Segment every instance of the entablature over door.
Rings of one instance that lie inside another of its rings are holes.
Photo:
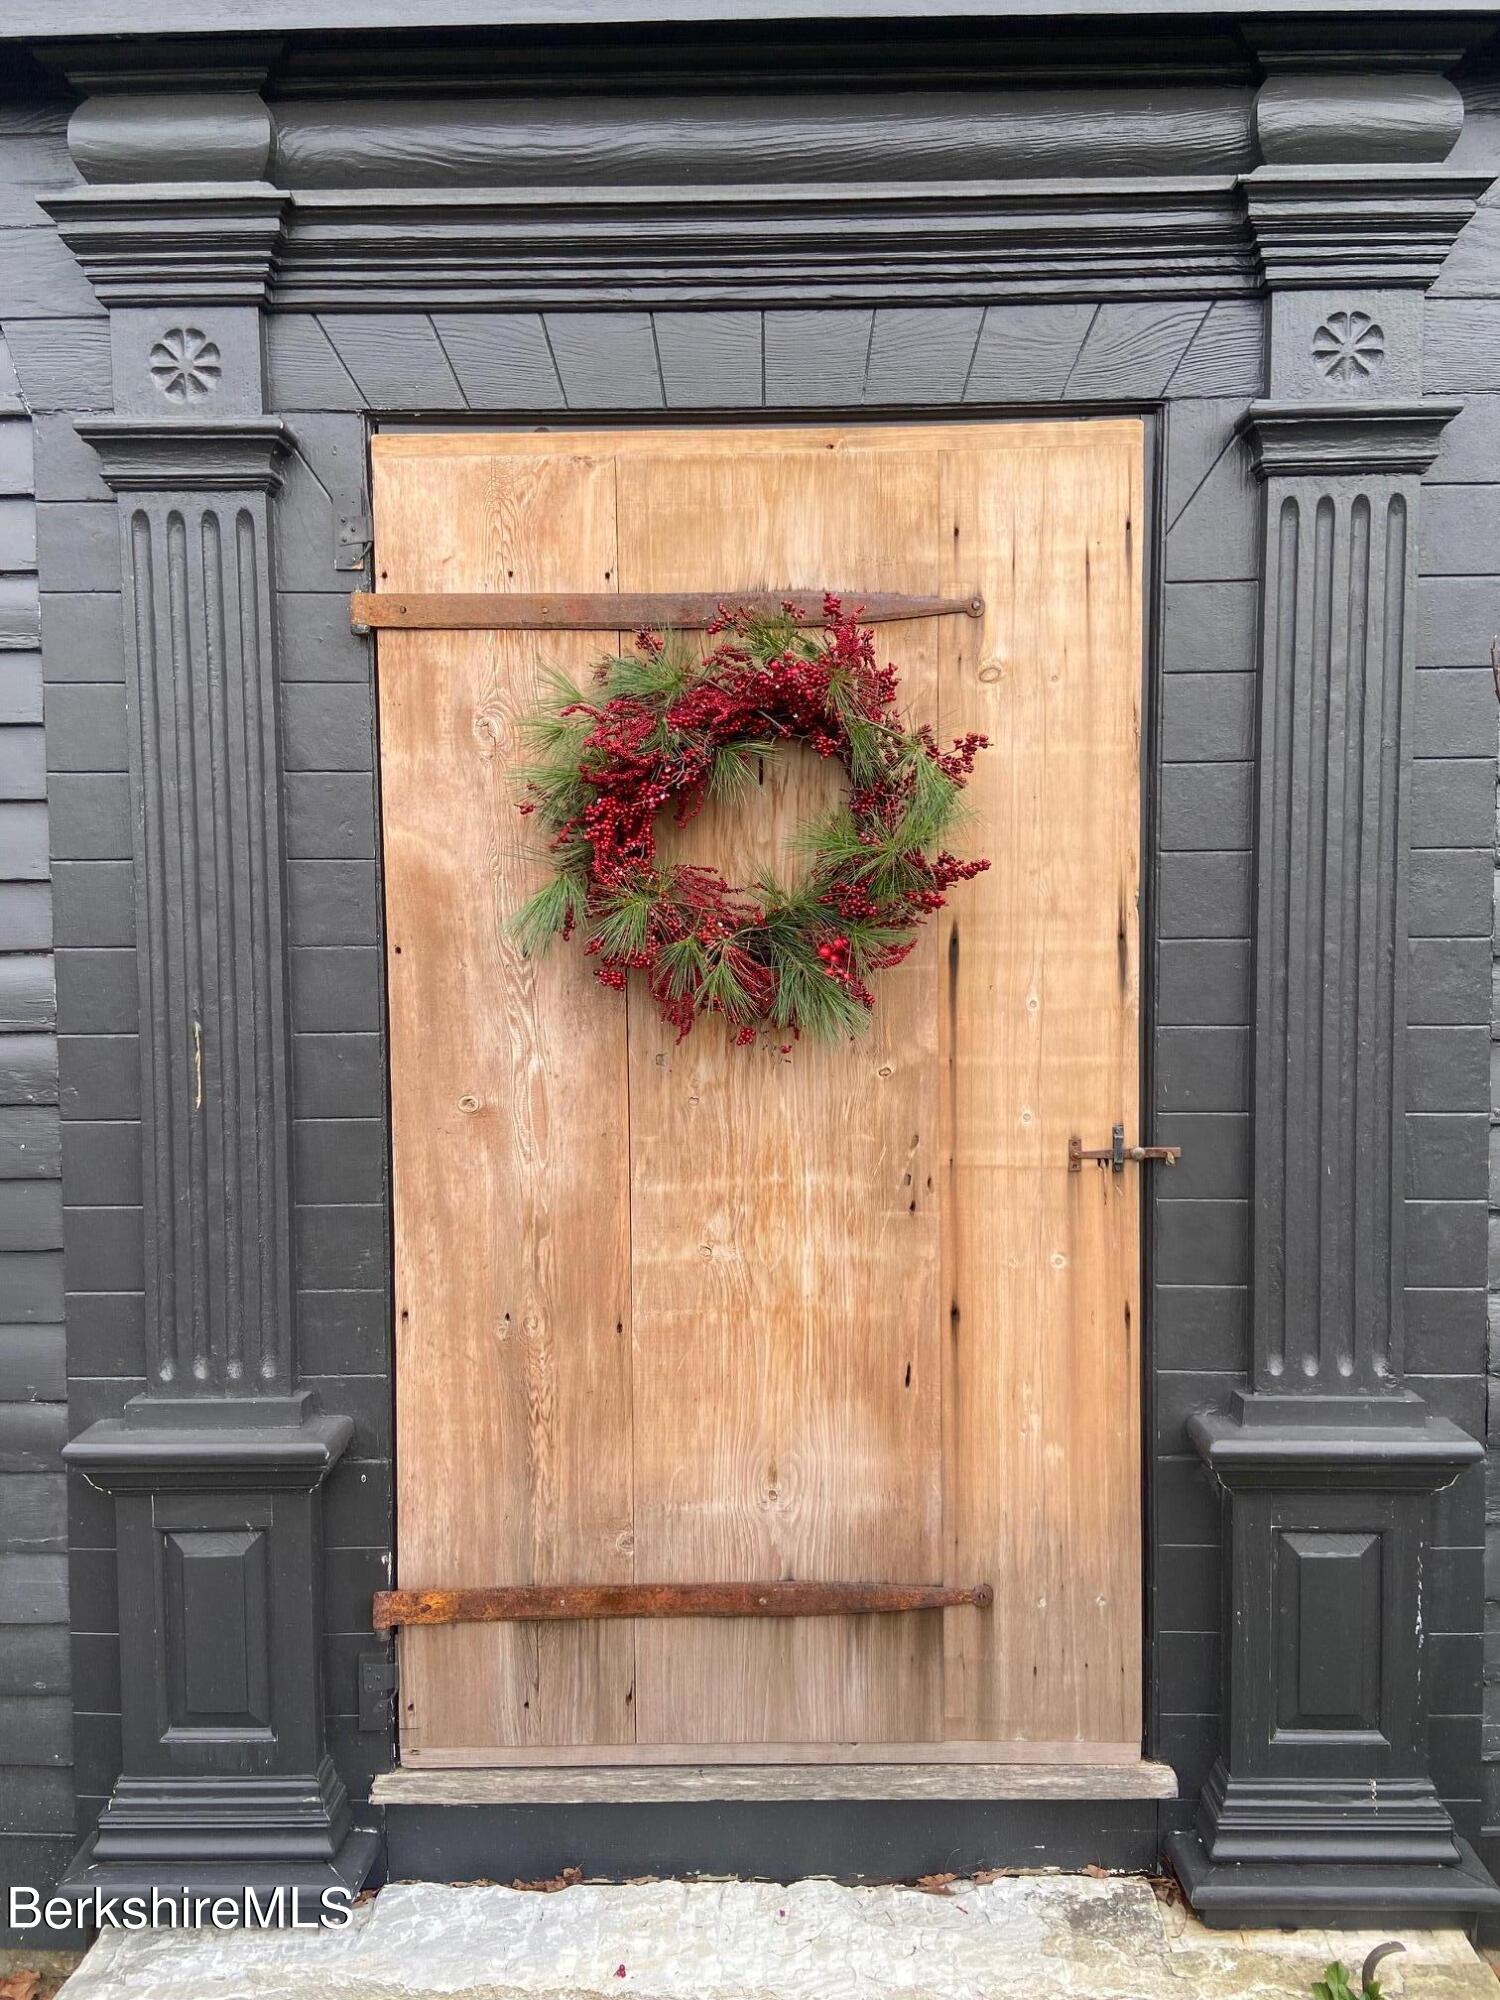
[[[1005,64],[983,38],[866,62],[786,40],[779,74],[762,46],[704,73],[689,37],[677,53],[625,48],[608,76],[593,45],[519,52],[511,66],[478,43],[467,76],[423,56],[410,80],[361,70],[355,92],[269,42],[254,64],[112,72],[96,48],[55,58],[86,96],[70,120],[69,148],[85,183],[44,203],[107,306],[151,306],[163,296],[297,311],[946,304],[1230,298],[1325,282],[1418,288],[1431,282],[1489,178],[1447,163],[1463,124],[1463,98],[1444,72],[1459,55],[1408,24],[1368,54],[1349,33],[1313,48],[1268,28],[1258,48],[1185,46],[1169,79],[1149,45],[1133,43],[1114,66],[1062,50],[1043,68],[1034,49]]]

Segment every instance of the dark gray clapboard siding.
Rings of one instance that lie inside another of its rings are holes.
[[[68,1627],[66,1483],[58,1453],[66,1430],[66,1382],[60,1286],[54,1272],[62,1245],[61,1162],[41,673],[33,425],[8,338],[0,338],[0,1300],[0,1674],[0,1894],[12,1883],[50,1883],[65,1858],[72,1821],[72,1711]],[[89,310],[63,272],[55,307],[28,278],[26,261],[0,258],[0,324],[24,346],[44,345],[50,312]],[[36,124],[36,106],[0,100],[0,143]],[[45,231],[29,228],[7,233],[39,247]],[[31,176],[46,170],[45,154],[26,151]]]

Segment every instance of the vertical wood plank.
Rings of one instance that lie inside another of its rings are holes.
[[[637,1558],[640,1574],[677,1580],[792,1577],[875,1581],[936,1576],[941,1563],[940,1382],[937,1341],[936,1034],[931,1005],[935,939],[928,936],[902,968],[883,977],[870,1036],[854,1044],[740,1051],[711,1023],[681,1043],[632,998],[630,1043],[633,1172]],[[624,588],[776,587],[857,578],[870,589],[918,589],[937,534],[938,477],[931,453],[844,451],[837,432],[809,443],[763,433],[700,437],[692,458],[670,461],[643,447],[620,457],[621,580]],[[642,1742],[923,1738],[938,1734],[941,1714],[939,1615],[898,1618],[686,1622],[638,1627],[638,1733]],[[809,754],[781,758],[761,804],[719,814],[717,853],[746,880],[755,861],[796,867],[782,847],[801,819],[847,789]],[[935,697],[936,627],[916,623],[880,631],[915,714],[930,714]]]
[[[391,1050],[397,1337],[398,1569],[403,1584],[632,1580],[627,1135],[624,1015],[574,951],[526,964],[503,933],[504,916],[544,877],[535,837],[515,808],[516,716],[535,702],[541,660],[524,634],[387,633],[378,641]],[[609,589],[614,573],[614,467],[609,456],[385,458],[376,440],[375,505],[381,580],[394,589]],[[405,1632],[402,1638],[402,1736],[408,1744],[627,1741],[633,1736],[631,1627],[569,1623],[546,1631],[512,1627]],[[597,638],[558,634],[546,663],[582,673],[598,648]]]
[[[946,1616],[946,1734],[959,1739],[1132,1740],[1140,1731],[1139,1174],[1067,1173],[1068,1136],[1106,1144],[1112,1123],[1138,1125],[1139,535],[1141,514],[1139,426],[1099,426],[1044,451],[952,452],[944,470],[956,561],[966,581],[975,569],[989,610],[979,642],[959,633],[942,692],[942,733],[984,729],[993,746],[978,762],[970,797],[993,867],[943,913],[943,1027],[951,1149],[947,1203],[947,1523],[952,1574],[982,1565],[995,1582],[996,1609]]]

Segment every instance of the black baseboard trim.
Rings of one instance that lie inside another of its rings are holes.
[[[947,1870],[960,1875],[985,1867],[1078,1869],[1089,1865],[1136,1873],[1156,1870],[1161,1847],[1154,1801],[836,1801],[816,1800],[501,1806],[385,1806],[387,1879],[541,1881],[573,1866],[595,1879],[624,1880],[636,1876],[726,1875],[779,1882],[816,1874],[851,1883],[905,1881]]]

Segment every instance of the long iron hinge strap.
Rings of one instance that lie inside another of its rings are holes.
[[[398,1590],[373,1595],[373,1627],[378,1631],[400,1626],[468,1623],[686,1617],[800,1617],[933,1611],[960,1606],[989,1607],[994,1591],[988,1582],[969,1586],[790,1582],[767,1583],[623,1584]]]
[[[822,590],[700,593],[450,593],[354,592],[349,599],[352,629],[563,631],[703,630],[715,622],[725,608],[775,615],[791,603],[796,624],[809,627],[824,623]],[[847,592],[842,601],[865,625],[952,616],[982,617],[984,606],[982,598]]]

